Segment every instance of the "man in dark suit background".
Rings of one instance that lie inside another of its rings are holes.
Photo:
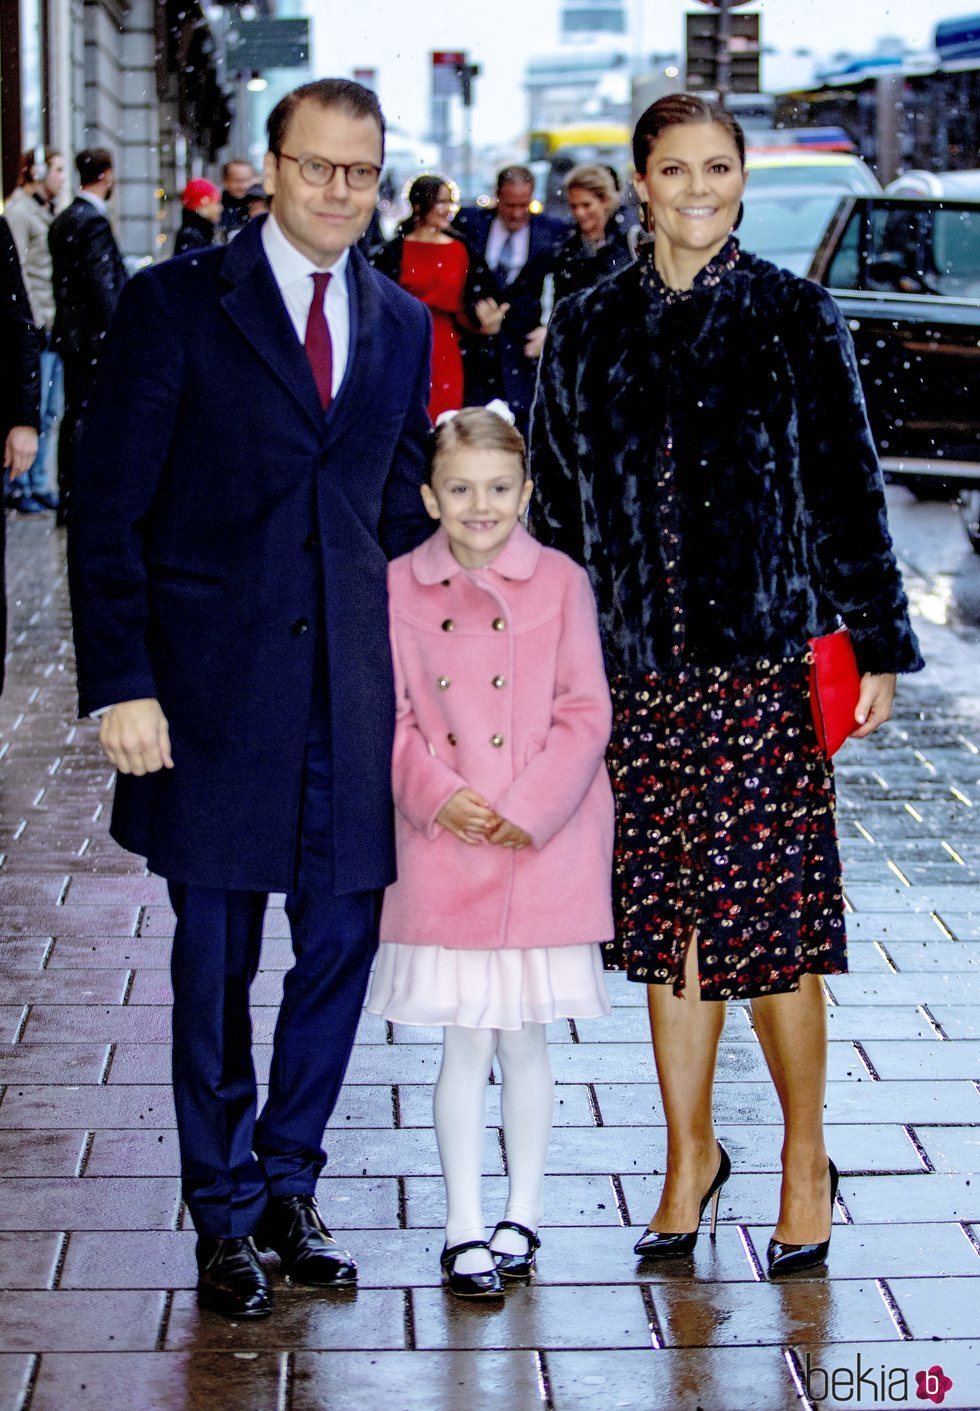
[[[2,476],[20,477],[30,469],[37,453],[41,395],[40,338],[23,278],[17,249],[6,220],[0,216],[0,445],[2,449]],[[5,514],[0,504],[0,692],[3,687],[7,608],[5,581]]]
[[[72,202],[53,220],[49,234],[56,308],[53,337],[54,348],[64,363],[65,409],[60,432],[58,463],[59,496],[58,523],[65,522],[79,431],[105,337],[127,274],[108,217],[108,202],[114,186],[113,160],[109,150],[97,147],[81,150],[75,158],[81,188]]]
[[[545,279],[551,271],[555,247],[567,228],[555,218],[530,212],[534,191],[532,172],[521,165],[504,168],[498,175],[495,209],[469,207],[459,210],[453,224],[490,269],[495,285],[494,295],[476,307],[483,333],[463,337],[467,404],[484,404],[495,396],[507,400],[525,437],[545,330],[542,324],[542,295]]]
[[[416,546],[430,531],[419,493],[426,456],[431,330],[427,309],[369,266],[355,246],[374,209],[384,150],[384,122],[374,93],[347,80],[321,80],[286,95],[269,116],[265,180],[274,213],[249,222],[231,244],[142,271],[127,285],[109,337],[83,436],[68,533],[81,715],[99,713],[102,748],[119,771],[112,834],[167,879],[175,912],[173,1074],[185,1197],[198,1233],[199,1300],[232,1317],[260,1316],[270,1310],[270,1291],[251,1236],[275,1251],[293,1280],[328,1287],[353,1284],[357,1267],[322,1223],[313,1194],[325,1157],[320,1145],[348,1063],[376,941],[381,890],[394,876],[390,760],[395,706],[387,622],[386,559]],[[257,1120],[248,1003],[269,892],[284,892],[296,963],[285,979],[266,1102]]]

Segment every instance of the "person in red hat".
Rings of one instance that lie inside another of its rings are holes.
[[[220,190],[214,183],[202,178],[194,178],[188,182],[182,194],[183,220],[175,239],[174,256],[209,248],[214,242],[222,207]]]

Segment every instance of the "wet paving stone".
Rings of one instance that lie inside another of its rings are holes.
[[[914,1044],[873,1039],[865,1044],[867,1055],[882,1080],[923,1080],[980,1079],[980,1041],[961,1040],[947,1043]]]
[[[32,1232],[0,1232],[0,1290],[38,1290],[50,1288],[58,1267],[64,1236],[59,1232]]]
[[[294,1359],[291,1381],[291,1411],[361,1411],[365,1408],[391,1403],[392,1389],[396,1389],[398,1411],[452,1411],[489,1406],[532,1408],[540,1405],[538,1363],[531,1352],[440,1352],[382,1352],[368,1359],[350,1354],[298,1353]]]
[[[91,1230],[106,1231],[134,1229],[168,1230],[173,1228],[178,1206],[178,1181],[166,1179],[129,1180],[118,1178],[71,1180],[62,1179],[6,1178],[3,1182],[3,1202],[0,1206],[0,1230]]]
[[[283,1359],[277,1351],[243,1357],[234,1353],[134,1353],[120,1352],[109,1355],[102,1353],[47,1353],[42,1357],[31,1401],[31,1411],[124,1411],[254,1411],[274,1411],[284,1404]]]
[[[101,1039],[106,1042],[117,1043],[128,1040],[146,1043],[169,1042],[171,1029],[169,1010],[163,1007],[121,1005],[103,1006],[95,1004],[71,1006],[36,1004],[31,1007],[23,1033],[23,1041],[34,1044],[45,1043],[64,1044]]]
[[[737,1348],[659,1349],[655,1351],[626,1350],[597,1354],[589,1351],[553,1352],[548,1357],[549,1384],[556,1411],[620,1411],[732,1411],[736,1408],[749,1408],[753,1411],[784,1411],[795,1404],[796,1388],[780,1348]]]
[[[643,1299],[639,1288],[530,1286],[512,1288],[500,1302],[458,1299],[441,1289],[414,1290],[413,1298],[416,1344],[421,1349],[442,1348],[481,1349],[504,1348],[524,1349],[652,1347],[651,1332]]]
[[[109,1045],[38,1045],[22,1043],[0,1045],[0,1082],[13,1085],[28,1084],[97,1084],[106,1066],[109,1053]]]
[[[619,1225],[621,1221],[617,1205],[615,1188],[609,1176],[554,1175],[544,1177],[544,1203],[547,1220],[566,1225]],[[412,1227],[432,1227],[443,1224],[445,1212],[444,1184],[441,1178],[411,1177],[405,1181],[407,1224]],[[507,1195],[507,1178],[487,1176],[483,1181],[484,1205],[488,1220],[502,1219]]]
[[[889,1287],[914,1338],[921,1339],[970,1338],[975,1335],[977,1312],[976,1299],[977,1283],[972,1279],[946,1276],[939,1278],[889,1278]]]
[[[67,1177],[76,1176],[84,1147],[86,1134],[80,1131],[9,1130],[0,1130],[0,1171],[3,1177],[30,1176]]]
[[[164,1295],[157,1291],[0,1291],[0,1322],[5,1348],[14,1351],[150,1351],[155,1348],[164,1308]]]
[[[853,1220],[859,1224],[885,1224],[930,1221],[980,1221],[980,1178],[973,1178],[969,1175],[936,1173],[917,1176],[866,1177],[848,1182],[844,1197]]]
[[[903,1274],[919,1278],[953,1276],[980,1277],[980,1254],[958,1224],[919,1224],[903,1223],[895,1225],[846,1224],[835,1221],[828,1265],[792,1276],[794,1283],[810,1278],[826,1281],[830,1269],[834,1283],[841,1279],[892,1279]],[[753,1244],[763,1261],[772,1226],[751,1224],[747,1228]]]
[[[35,1359],[33,1354],[0,1352],[0,1406],[13,1409],[23,1405],[34,1367]]]
[[[825,1343],[844,1340],[882,1340],[901,1337],[874,1282],[827,1279],[715,1286],[711,1300],[705,1300],[697,1290],[686,1290],[674,1285],[657,1285],[654,1300],[666,1346],[781,1345],[798,1341]]]
[[[326,1291],[292,1288],[277,1279],[273,1285],[274,1315],[260,1321],[238,1323],[198,1309],[195,1294],[179,1290],[174,1297],[165,1344],[166,1350],[259,1351],[274,1349],[281,1351],[398,1349],[406,1347],[405,1293],[399,1289]]]
[[[980,1173],[980,1129],[973,1127],[939,1127],[917,1126],[914,1130],[917,1138],[923,1146],[932,1165],[940,1172],[959,1172]]]
[[[169,1087],[141,1088],[120,1085],[116,1087],[88,1086],[71,1088],[18,1086],[7,1086],[0,1104],[0,1128],[130,1128],[167,1128],[175,1126],[172,1092]]]

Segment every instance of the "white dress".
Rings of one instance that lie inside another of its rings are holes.
[[[381,941],[373,972],[365,1009],[392,1022],[424,1026],[453,1025],[470,1028],[519,1029],[526,1023],[546,1023],[559,1018],[597,1018],[610,1012],[599,945],[590,943],[524,949],[508,948],[474,950]]]

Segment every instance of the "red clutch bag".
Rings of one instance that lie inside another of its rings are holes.
[[[859,699],[861,679],[849,631],[843,629],[834,633],[809,640],[811,656],[810,681],[813,718],[818,741],[829,759],[858,727],[854,714]]]

